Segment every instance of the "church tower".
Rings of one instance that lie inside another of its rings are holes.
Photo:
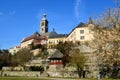
[[[47,33],[48,31],[48,22],[46,18],[46,14],[44,12],[43,17],[40,23],[40,34]]]

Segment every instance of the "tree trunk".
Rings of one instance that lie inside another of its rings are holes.
[[[83,74],[83,69],[78,66],[77,69],[78,74],[79,78],[82,78]]]

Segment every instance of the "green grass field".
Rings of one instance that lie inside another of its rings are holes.
[[[49,80],[47,79],[43,79],[37,78],[25,77],[0,77],[0,80]]]
[[[47,78],[46,79],[40,78],[35,77],[37,78],[33,77],[0,77],[0,80],[54,80],[58,78],[53,78],[55,79],[51,78],[53,79],[49,78],[51,79]],[[92,79],[75,79],[76,80],[96,80],[98,79],[94,79],[90,78]],[[120,80],[120,79],[100,79],[103,80]],[[68,80],[72,78],[59,78],[59,80],[66,79]],[[73,79],[73,80],[74,80],[74,79]]]

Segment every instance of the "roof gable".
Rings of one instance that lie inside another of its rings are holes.
[[[62,58],[63,56],[63,54],[58,50],[56,51],[55,52],[50,58]]]
[[[68,36],[77,28],[85,27],[87,25],[85,23],[81,22],[73,29],[72,30],[68,35]]]
[[[40,34],[36,32],[37,33],[32,34],[34,35],[29,36],[24,39],[23,39],[21,43],[25,42],[32,39],[39,39],[40,38]]]

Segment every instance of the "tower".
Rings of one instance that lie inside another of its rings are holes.
[[[43,17],[40,23],[40,34],[47,33],[48,31],[48,22],[46,18],[46,14],[44,12]]]

